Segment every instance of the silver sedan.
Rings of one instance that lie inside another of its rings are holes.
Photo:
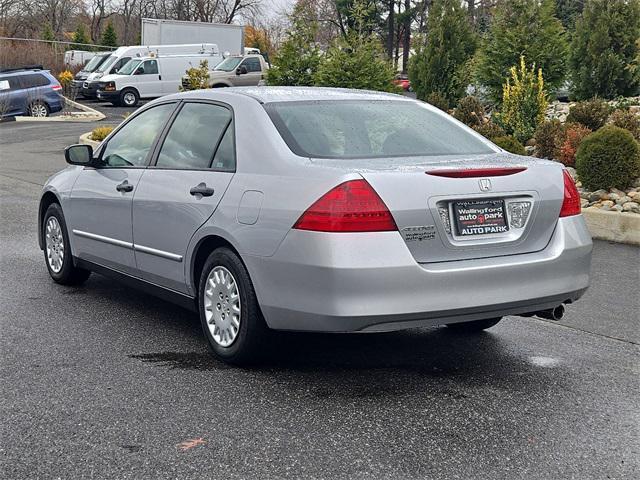
[[[123,123],[93,151],[88,145],[74,145],[64,152],[71,166],[49,179],[42,193],[39,211],[39,240],[50,276],[60,284],[82,284],[93,271],[114,277],[198,311],[213,354],[230,363],[255,362],[271,329],[331,332],[375,332],[445,324],[463,331],[479,331],[495,325],[504,315],[536,315],[559,319],[564,305],[580,298],[588,287],[592,242],[580,212],[580,200],[572,179],[560,163],[509,154],[434,107],[402,96],[362,91],[312,88],[256,87],[198,91],[167,96],[145,105]]]

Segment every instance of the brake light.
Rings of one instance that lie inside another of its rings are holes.
[[[451,170],[453,169],[441,170],[433,170],[425,172],[429,175],[451,178],[464,178],[485,177],[506,176],[515,174],[526,170],[526,167],[496,167],[492,168],[481,168],[461,169]]]
[[[386,205],[365,179],[348,181],[337,186],[324,195],[306,210],[294,225],[294,229],[327,232],[354,232],[397,231],[397,226],[391,214]]]
[[[59,84],[55,84],[51,86],[52,90],[57,91],[58,91],[62,90],[62,86]]]
[[[562,217],[566,217],[581,214],[581,205],[580,196],[574,181],[573,179],[567,170],[563,170],[564,188],[564,197],[559,216]]]

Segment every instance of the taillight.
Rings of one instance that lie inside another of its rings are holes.
[[[563,202],[559,216],[562,217],[566,217],[581,214],[581,205],[580,196],[572,177],[567,170],[563,170],[564,186],[564,197]]]
[[[294,229],[327,232],[359,232],[392,231],[398,230],[396,224],[386,205],[365,179],[348,181],[337,186],[324,195],[305,211],[295,224]]]
[[[51,86],[52,90],[57,91],[58,91],[62,90],[62,86],[59,84],[55,84]]]

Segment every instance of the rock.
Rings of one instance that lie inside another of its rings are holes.
[[[640,106],[636,105],[633,105],[629,107],[629,111],[637,115],[640,115]]]
[[[535,146],[524,146],[525,150],[527,153],[527,155],[532,156],[534,154]]]
[[[581,198],[586,199],[588,200],[591,194],[591,193],[586,191],[583,191],[579,192]]]
[[[617,200],[616,199],[616,204],[621,205],[625,205],[623,204],[627,203],[631,202],[631,198],[625,195]]]
[[[616,193],[611,193],[608,195],[608,199],[614,201],[618,201],[623,195],[622,196]]]
[[[622,205],[622,211],[636,213],[640,213],[640,204],[633,202],[627,202]]]
[[[623,211],[623,207],[620,205],[614,205],[615,206],[611,209],[613,210],[617,210],[615,211],[621,212]]]
[[[600,189],[590,194],[589,199],[591,202],[595,202],[599,200],[608,199],[608,192],[602,189]]]
[[[614,206],[615,204],[616,203],[610,200],[606,200],[601,202],[602,207],[606,207],[610,208]]]
[[[587,199],[583,198],[581,198],[581,208],[584,208],[588,206],[589,205],[589,201]]]
[[[579,188],[583,187],[582,186],[582,182],[581,181],[577,181],[576,183],[576,187]]]
[[[612,193],[614,193],[621,197],[625,196],[626,194],[627,193],[623,191],[616,188],[613,188],[609,191]]]

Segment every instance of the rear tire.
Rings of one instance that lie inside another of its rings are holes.
[[[53,203],[48,208],[44,216],[42,229],[45,263],[52,279],[57,283],[64,285],[79,285],[85,282],[89,277],[91,272],[87,270],[76,267],[73,263],[73,257],[70,246],[67,228],[62,210],[59,204]]]
[[[224,362],[237,365],[246,365],[256,362],[263,352],[263,346],[269,331],[262,316],[253,286],[246,268],[239,257],[232,250],[223,247],[213,251],[205,262],[199,282],[198,304],[202,328],[212,353]]]
[[[451,329],[458,332],[463,333],[477,333],[489,328],[493,327],[501,321],[502,317],[497,318],[487,319],[473,321],[456,323],[448,324],[446,326]]]
[[[50,110],[47,104],[39,100],[36,100],[29,105],[28,110],[29,116],[34,117],[41,118],[49,116]]]

